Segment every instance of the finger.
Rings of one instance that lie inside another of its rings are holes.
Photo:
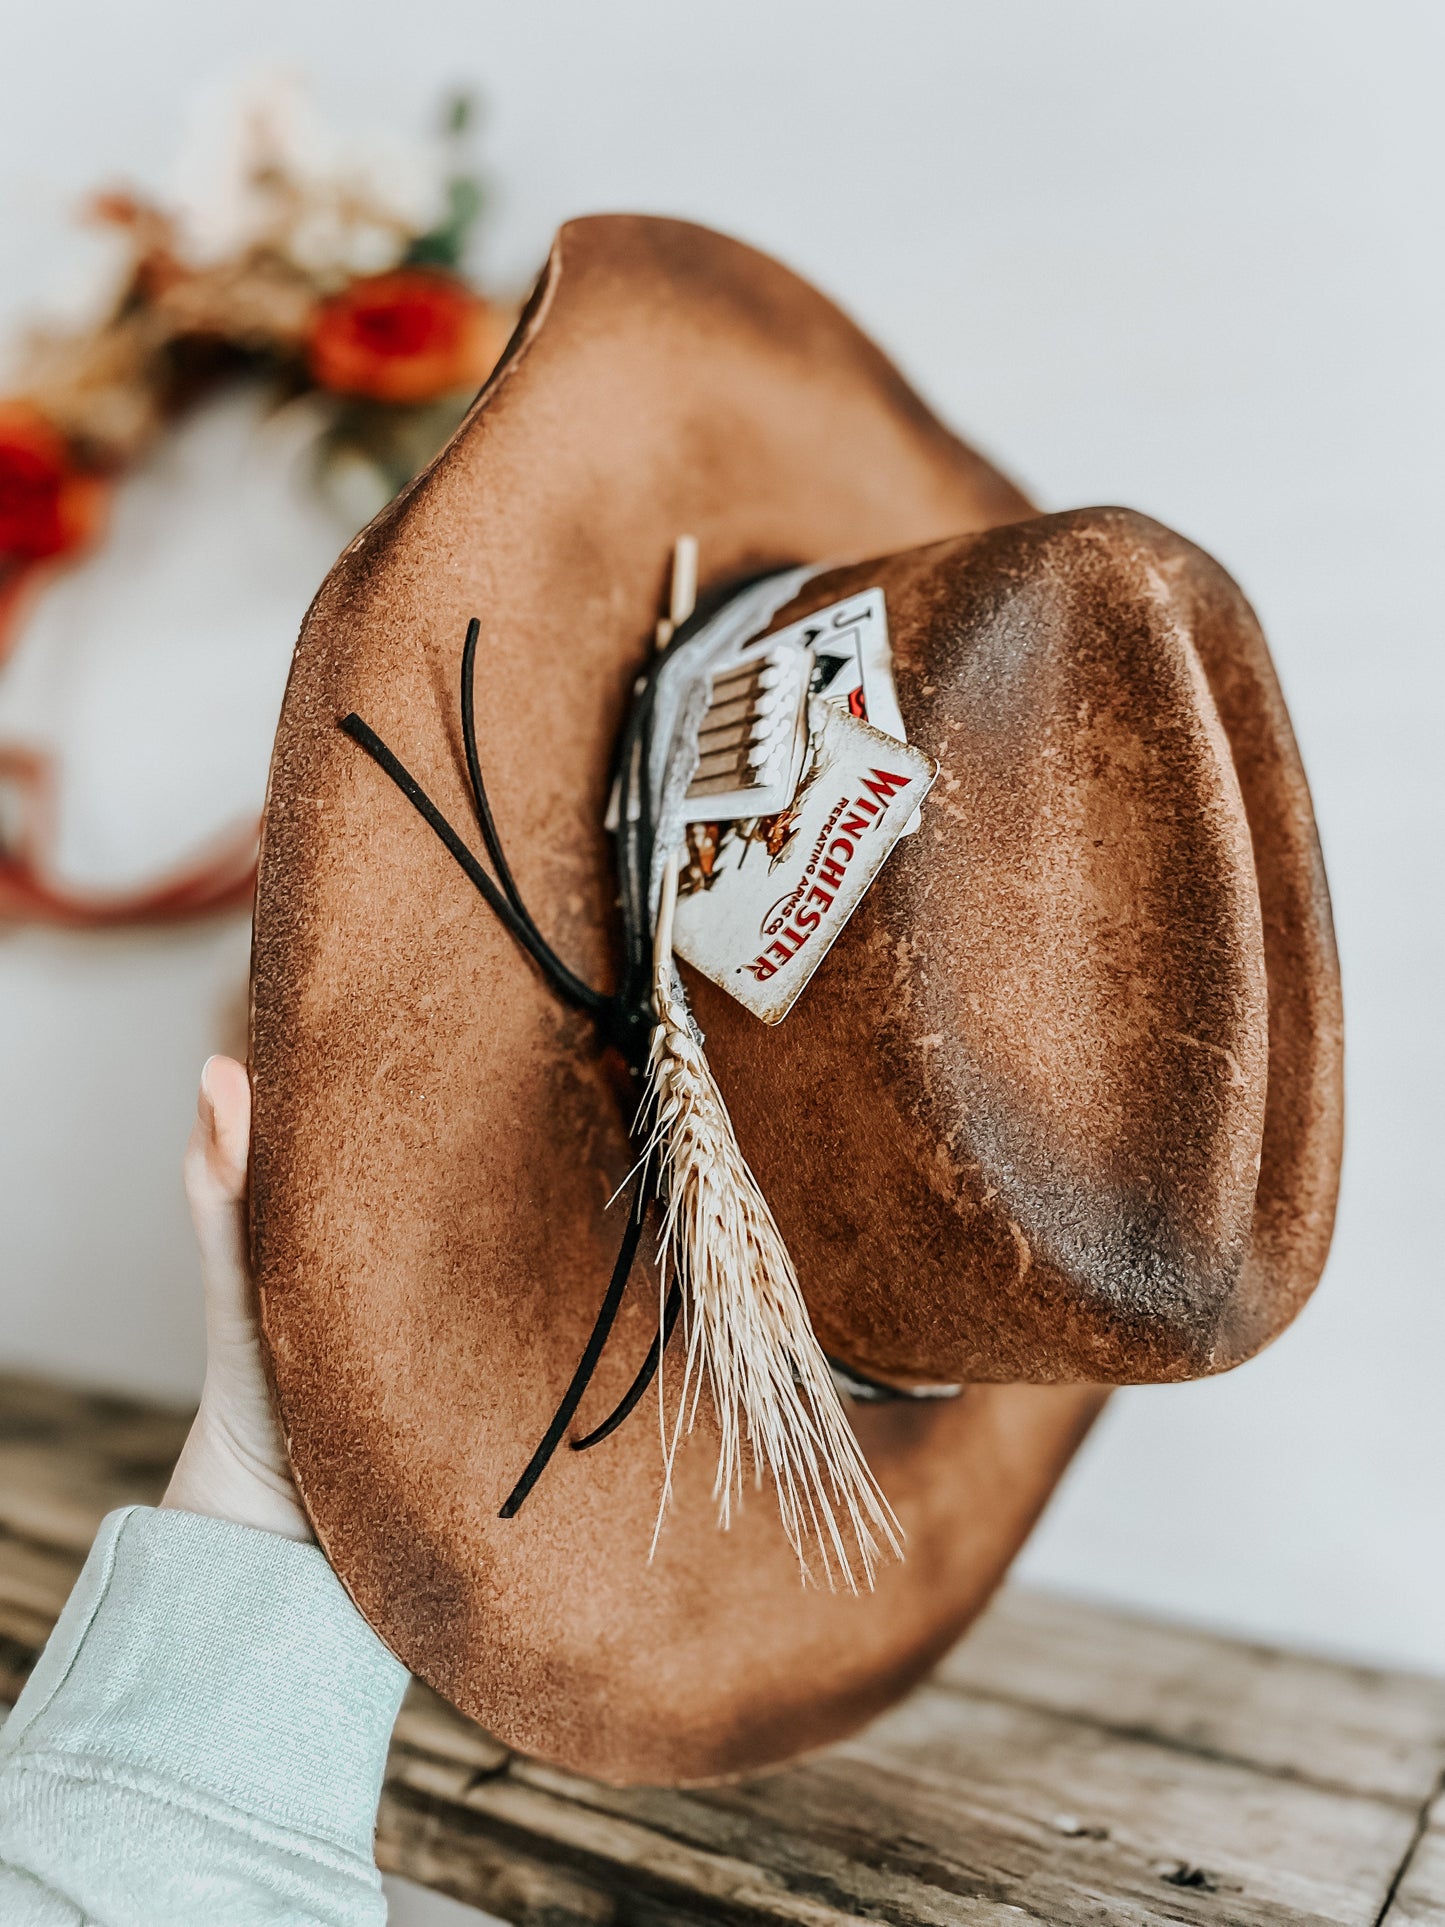
[[[186,1170],[187,1191],[195,1205],[196,1195],[215,1193],[234,1201],[244,1195],[248,1158],[250,1114],[250,1086],[245,1068],[229,1057],[211,1056],[203,1067],[198,1095],[196,1121],[187,1151]]]
[[[197,1103],[197,1114],[184,1162],[185,1188],[205,1273],[208,1296],[238,1305],[249,1301],[244,1206],[249,1142],[250,1096],[249,1081],[243,1066],[226,1057],[211,1057],[203,1069]]]

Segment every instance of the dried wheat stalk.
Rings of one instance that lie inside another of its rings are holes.
[[[901,1529],[857,1442],[812,1326],[791,1258],[771,1212],[739,1148],[727,1110],[690,1017],[674,988],[671,941],[679,862],[675,853],[665,870],[654,948],[654,1028],[648,1068],[646,1156],[657,1156],[663,1212],[662,1265],[679,1265],[684,1283],[685,1368],[680,1403],[670,1438],[664,1429],[666,1472],[658,1529],[668,1502],[674,1459],[684,1430],[691,1431],[704,1383],[711,1392],[721,1434],[715,1493],[723,1528],[742,1495],[749,1448],[755,1485],[768,1475],[776,1489],[783,1526],[807,1580],[814,1577],[809,1550],[815,1546],[828,1587],[858,1591],[859,1573],[870,1588],[883,1550],[902,1557]]]

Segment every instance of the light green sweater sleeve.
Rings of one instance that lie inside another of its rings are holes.
[[[387,1745],[407,1676],[358,1614],[319,1550],[259,1531],[181,1512],[132,1508],[108,1516],[37,1667],[0,1735],[0,1921],[11,1927],[378,1927],[386,1915],[373,1853],[373,1836]]]

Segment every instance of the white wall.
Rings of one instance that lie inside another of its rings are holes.
[[[0,289],[12,315],[35,306],[69,273],[61,219],[74,195],[119,171],[162,179],[187,92],[256,59],[294,59],[340,120],[418,127],[444,84],[477,81],[492,102],[488,152],[499,192],[488,266],[521,282],[562,216],[632,206],[699,216],[775,250],[843,299],[952,421],[1002,459],[1049,506],[1119,501],[1147,509],[1213,549],[1247,586],[1271,636],[1313,782],[1333,885],[1346,978],[1350,1055],[1349,1155],[1335,1254],[1319,1298],[1274,1351],[1224,1381],[1119,1397],[1024,1560],[1032,1578],[1275,1637],[1445,1668],[1445,1557],[1440,1530],[1445,1324],[1437,1227],[1445,1039],[1439,1008],[1445,929],[1440,880],[1442,647],[1438,558],[1445,519],[1438,228],[1441,10],[1400,0],[827,0],[607,0],[408,0],[250,0],[243,14],[174,0],[53,0],[7,17],[0,85]],[[6,1351],[48,1369],[170,1391],[196,1382],[200,1328],[174,1170],[197,1065],[244,970],[245,931],[233,926],[169,937],[0,939],[0,1198]],[[255,657],[263,711],[277,676],[275,639]],[[245,741],[244,780],[260,783],[265,729]]]

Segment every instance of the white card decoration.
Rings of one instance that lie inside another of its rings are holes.
[[[811,702],[809,759],[792,805],[778,817],[751,822],[693,826],[673,937],[675,952],[768,1024],[779,1022],[788,1012],[912,819],[937,774],[937,764],[919,750],[852,715],[847,707],[824,697]]]
[[[907,739],[893,678],[885,599],[882,589],[872,588],[808,616],[770,640],[794,640],[814,651],[813,693],[845,708],[853,715],[901,742]]]
[[[787,641],[810,649],[815,657],[811,692],[904,743],[908,739],[896,693],[884,592],[876,586],[817,611],[769,639],[774,642]],[[913,835],[921,820],[916,810],[903,833]]]

